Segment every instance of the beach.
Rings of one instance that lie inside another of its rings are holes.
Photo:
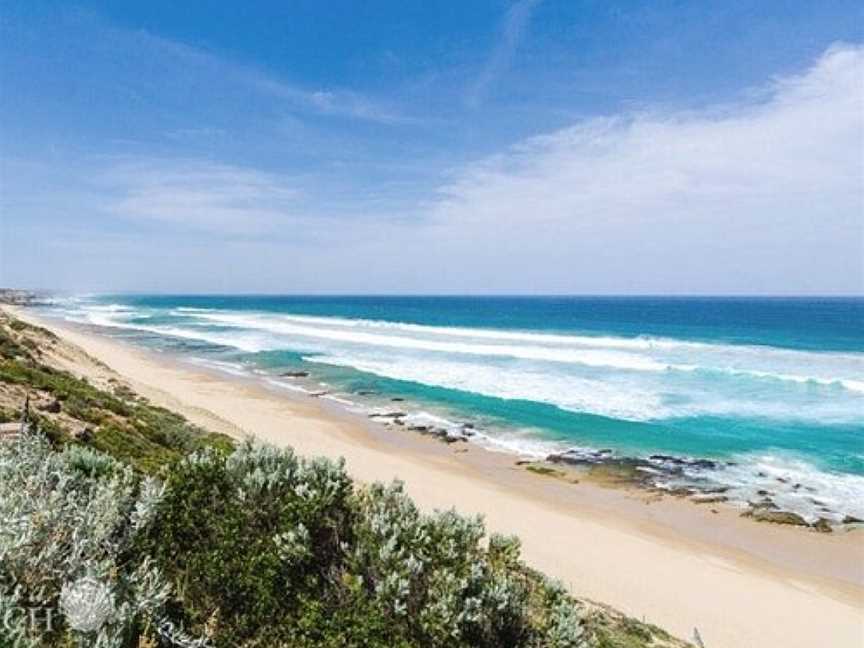
[[[276,445],[293,447],[299,454],[344,458],[349,473],[362,481],[401,479],[412,498],[426,510],[455,508],[462,513],[483,515],[490,530],[519,535],[527,564],[562,580],[575,594],[615,606],[630,615],[654,623],[683,638],[691,638],[696,627],[707,648],[745,648],[749,646],[859,646],[864,644],[864,532],[852,529],[824,535],[808,529],[756,523],[729,507],[701,504],[626,488],[608,488],[598,484],[532,473],[515,464],[516,457],[467,444],[445,444],[431,438],[383,426],[307,395],[287,393],[248,378],[227,376],[99,335],[93,329],[35,317],[30,310],[15,308],[14,315],[53,330],[66,342],[56,360],[71,372],[99,382],[114,376],[156,403],[181,413],[200,426],[239,438],[252,437]]]

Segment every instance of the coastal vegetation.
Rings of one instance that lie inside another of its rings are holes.
[[[29,426],[0,439],[0,617],[21,620],[20,610],[56,611],[51,628],[22,622],[4,625],[0,646],[186,646],[190,647],[283,646],[361,646],[598,647],[685,646],[661,630],[596,604],[572,597],[562,586],[523,564],[518,539],[487,533],[481,520],[449,511],[421,512],[398,484],[361,484],[352,480],[341,463],[250,442],[239,443],[194,426],[179,415],[155,406],[116,380],[99,386],[55,366],[63,343],[51,333],[4,315],[0,315],[0,411],[6,421],[19,418],[21,403],[29,399]],[[70,615],[82,583],[96,583],[104,589],[98,599],[101,623],[88,625]]]
[[[191,424],[178,414],[152,404],[116,381],[105,390],[50,364],[45,357],[60,341],[50,331],[4,315],[0,329],[0,380],[4,385],[0,406],[9,419],[27,397],[31,400],[30,415],[42,431],[58,445],[80,442],[129,463],[142,472],[151,473],[197,449],[209,445],[216,445],[228,449],[232,441],[223,435],[213,434]]]

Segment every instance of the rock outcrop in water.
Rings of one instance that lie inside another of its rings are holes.
[[[600,449],[573,447],[561,452],[549,454],[541,462],[573,467],[578,470],[588,470],[590,481],[615,486],[633,486],[664,495],[686,498],[696,504],[727,504],[746,507],[744,515],[756,521],[805,527],[821,532],[831,532],[836,524],[858,524],[863,522],[851,516],[831,519],[833,512],[819,500],[811,499],[819,508],[820,516],[809,521],[800,513],[783,508],[775,502],[776,493],[765,489],[756,491],[762,500],[747,502],[729,486],[718,482],[717,472],[737,466],[737,462],[687,457],[656,453],[645,458],[617,456],[611,448]],[[450,443],[466,442],[478,433],[472,423],[443,426],[401,410],[385,410],[371,413],[369,417],[386,425],[394,425]],[[799,491],[816,492],[812,488],[778,476],[775,482],[794,493]],[[536,460],[526,461],[516,465],[534,465]]]

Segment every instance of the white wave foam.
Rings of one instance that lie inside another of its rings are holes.
[[[193,364],[216,370],[230,375],[242,377],[248,377],[251,372],[242,364],[196,357],[187,359]]]
[[[576,335],[462,327],[444,327],[378,320],[307,316],[284,314],[276,315],[261,313],[233,313],[204,309],[182,308],[183,312],[196,312],[206,314],[206,319],[248,326],[261,326],[268,321],[296,323],[319,327],[381,330],[425,336],[438,336],[501,341],[522,341],[542,345],[558,345],[579,346],[634,350],[644,350],[658,348],[697,348],[709,346],[703,343],[640,336],[632,338],[604,336]]]
[[[835,402],[822,400],[811,404],[809,408],[790,408],[788,403],[764,396],[758,398],[754,395],[724,396],[700,385],[684,386],[672,398],[666,394],[663,380],[654,384],[611,377],[600,380],[540,369],[524,368],[509,370],[498,366],[473,362],[456,362],[446,359],[340,353],[324,355],[304,356],[304,361],[347,367],[384,377],[512,400],[523,400],[549,404],[564,410],[633,421],[649,421],[696,416],[747,416],[791,420],[846,423],[860,421],[861,413],[856,401],[840,406]]]
[[[849,391],[864,393],[864,354],[811,352],[741,345],[722,345],[653,338],[624,338],[563,335],[499,330],[438,327],[368,320],[284,315],[207,312],[197,315],[205,320],[244,329],[259,330],[286,337],[385,348],[406,349],[437,353],[494,356],[634,371],[669,372],[713,371],[726,374],[798,383],[840,387]],[[512,342],[527,342],[523,346]]]
[[[656,395],[641,393],[623,393],[602,382],[577,377],[555,376],[536,371],[503,372],[498,368],[476,363],[461,363],[457,366],[447,361],[425,359],[421,362],[339,355],[303,357],[305,361],[348,367],[386,377],[475,393],[498,398],[531,400],[546,403],[577,412],[586,412],[632,420],[646,420],[664,415],[661,403]]]
[[[783,381],[788,381],[803,384],[811,383],[812,384],[826,386],[838,386],[852,392],[864,393],[864,381],[851,379],[833,378],[821,378],[812,376],[776,373],[754,370],[746,371],[731,369],[726,369],[729,373]]]
[[[855,391],[864,390],[864,382],[857,377],[864,374],[864,354],[810,352],[742,345],[723,345],[658,338],[563,335],[547,333],[431,326],[372,320],[225,311],[204,308],[178,307],[173,310],[207,321],[243,329],[258,330],[288,337],[295,336],[365,345],[483,355],[511,355],[518,358],[560,362],[570,362],[624,369],[656,371],[667,370],[690,371],[702,369],[803,383],[836,384]],[[811,367],[826,361],[841,370],[843,376],[775,371],[746,365],[756,363],[786,366]],[[125,305],[87,305],[86,310],[93,312],[136,312]],[[706,363],[682,362],[681,350],[705,354]],[[454,346],[439,346],[437,338],[463,338]],[[640,353],[603,355],[605,349],[622,349]],[[529,342],[527,346],[500,344],[513,341]],[[580,350],[589,351],[588,355],[579,355]]]
[[[223,346],[236,348],[245,352],[254,353],[277,348],[272,342],[261,336],[253,333],[235,332],[220,332],[171,326],[148,325],[136,323],[132,324],[113,317],[104,316],[98,313],[90,312],[82,322],[100,326],[141,331],[179,338],[206,342]]]
[[[406,335],[410,337],[425,337],[465,338],[472,340],[489,340],[495,342],[526,342],[541,346],[559,346],[618,349],[627,350],[644,350],[666,348],[700,348],[708,345],[701,343],[660,338],[642,337],[629,338],[621,337],[561,334],[481,328],[432,326],[379,320],[357,319],[246,312],[217,311],[210,309],[184,309],[189,312],[198,312],[203,319],[246,327],[265,328],[287,324],[294,324],[336,330],[350,330],[363,329],[371,331],[385,331],[391,334]]]
[[[130,322],[140,311],[125,311],[111,306],[87,306],[81,311],[90,323],[139,330],[234,347],[247,352],[287,349],[316,355],[313,360],[354,368],[387,377],[504,398],[534,400],[569,410],[640,421],[707,414],[768,417],[829,422],[862,422],[864,384],[864,354],[807,352],[763,347],[693,343],[684,341],[580,336],[484,329],[448,328],[366,320],[253,313],[180,307],[184,318],[193,317],[194,324],[154,325]]]
[[[120,313],[134,313],[136,309],[120,304],[108,304],[106,305],[93,305],[88,307],[89,310],[95,312]]]
[[[335,402],[347,407],[351,407],[355,404],[349,399],[339,396],[332,394],[324,394],[320,398]]]
[[[470,355],[501,356],[530,360],[580,364],[591,366],[648,371],[662,371],[668,369],[667,365],[656,362],[649,358],[621,352],[598,349],[571,350],[558,347],[528,346],[441,341],[404,336],[384,335],[363,331],[347,331],[342,329],[300,325],[270,317],[251,317],[239,315],[208,315],[204,319],[245,329],[261,330],[284,336],[323,340],[377,347],[392,348]]]
[[[780,509],[795,512],[811,523],[822,517],[839,523],[847,514],[864,520],[864,476],[827,472],[803,460],[778,454],[740,455],[737,462],[718,471],[701,472],[700,476],[706,477],[720,485],[731,488],[726,494],[731,499],[743,502],[759,502],[764,496],[759,493],[765,493]]]
[[[298,384],[272,378],[266,378],[265,381],[272,386],[289,391],[297,392],[305,394],[309,394],[311,391]]]

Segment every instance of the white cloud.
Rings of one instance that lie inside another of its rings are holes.
[[[840,291],[861,292],[864,280],[864,47],[833,46],[806,73],[773,81],[758,100],[707,111],[666,114],[650,113],[583,121],[561,131],[527,140],[502,153],[457,171],[432,209],[429,235],[451,240],[450,247],[472,252],[478,265],[494,266],[503,277],[519,265],[540,284],[564,290],[663,290],[674,284],[680,290],[735,292]],[[447,233],[457,232],[472,245],[461,245]]]

